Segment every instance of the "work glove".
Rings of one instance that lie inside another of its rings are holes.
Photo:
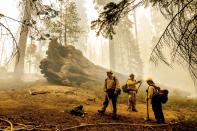
[[[138,83],[142,83],[141,79],[139,82],[138,80]]]

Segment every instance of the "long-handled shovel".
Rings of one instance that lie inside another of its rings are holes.
[[[149,118],[149,107],[148,109],[149,105],[148,100],[149,102],[148,95],[148,89],[147,91],[147,116],[146,121],[151,121]]]
[[[149,116],[149,111],[148,106],[149,102],[148,104],[148,98],[147,100],[147,117],[146,121],[150,121]]]

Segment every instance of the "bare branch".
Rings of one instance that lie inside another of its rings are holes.
[[[0,22],[0,26],[4,27],[9,33],[10,34],[13,40],[13,44],[15,44],[15,45],[13,45],[13,51],[12,51],[12,54],[9,60],[8,60],[7,65],[16,55],[20,56],[20,52],[17,44],[17,42],[12,32],[11,32],[11,30],[5,26],[5,25]],[[14,47],[16,47],[14,48]],[[19,59],[17,61],[19,60]],[[19,58],[19,57],[18,57]]]

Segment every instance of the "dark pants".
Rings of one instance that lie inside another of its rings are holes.
[[[104,113],[109,103],[109,100],[112,100],[113,110],[113,114],[116,115],[117,109],[116,105],[117,101],[117,95],[114,94],[114,90],[111,90],[111,89],[106,92],[105,102],[104,100],[102,110]]]
[[[155,118],[157,121],[157,123],[161,123],[159,122],[164,123],[165,123],[165,120],[162,109],[162,105],[160,101],[152,101],[152,107],[155,117]]]

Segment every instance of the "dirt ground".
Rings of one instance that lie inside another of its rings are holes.
[[[112,109],[110,105],[108,107],[105,116],[98,114],[97,110],[101,108],[103,99],[98,98],[95,92],[73,87],[59,86],[55,85],[41,84],[43,85],[38,85],[27,88],[20,89],[14,90],[13,89],[0,91],[0,119],[8,120],[13,124],[15,130],[140,130],[150,130],[154,129],[159,130],[171,130],[173,126],[166,125],[162,125],[158,126],[154,121],[149,122],[145,122],[146,114],[146,104],[137,102],[137,106],[138,112],[127,112],[127,104],[118,104],[118,114],[119,120],[112,120],[111,115]],[[84,117],[74,116],[68,113],[67,110],[77,105],[83,105],[84,109],[87,113]],[[168,110],[164,110],[164,113],[167,123],[178,121],[176,116],[177,112]],[[0,125],[0,129],[5,129],[9,130],[10,128],[8,124],[2,120],[1,120]],[[153,112],[150,109],[150,119],[154,120]],[[128,123],[124,125],[117,123]],[[96,124],[98,125],[86,125],[88,124]],[[82,126],[73,128],[72,127],[76,126]],[[106,123],[113,123],[111,124],[105,124]],[[102,122],[103,124],[97,124]]]

